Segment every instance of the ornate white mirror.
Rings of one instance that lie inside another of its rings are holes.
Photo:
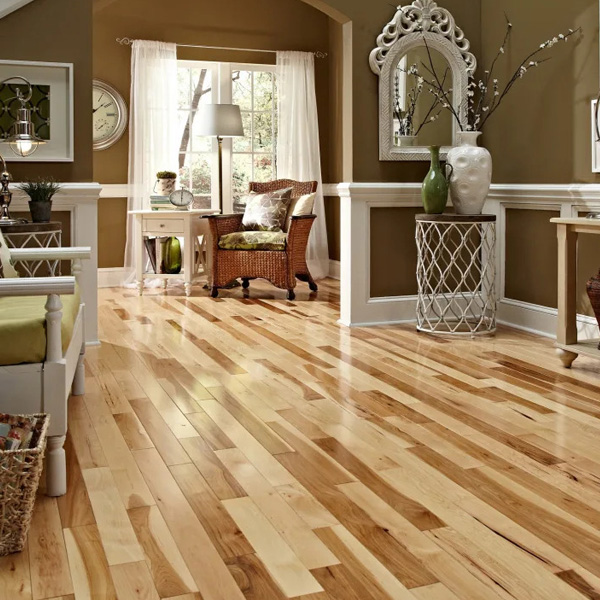
[[[448,10],[439,7],[434,0],[415,0],[411,5],[398,8],[394,17],[385,27],[377,39],[377,47],[370,53],[370,67],[380,77],[379,90],[379,119],[380,161],[408,161],[429,160],[428,146],[434,145],[441,146],[443,159],[456,141],[460,127],[452,115],[430,91],[426,81],[435,78],[442,84],[455,111],[463,121],[466,117],[466,112],[469,75],[475,71],[477,64],[476,59],[470,51],[470,44]]]

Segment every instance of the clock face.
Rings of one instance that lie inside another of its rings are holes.
[[[105,149],[113,145],[124,133],[127,123],[127,108],[124,100],[120,94],[113,88],[107,84],[98,80],[94,80],[93,87],[93,141],[95,150],[100,150]]]
[[[188,190],[180,189],[182,190],[177,190],[170,194],[169,199],[171,203],[175,206],[179,208],[184,208],[189,206],[193,201],[194,197],[192,193]]]

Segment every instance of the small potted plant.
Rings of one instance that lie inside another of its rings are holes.
[[[168,196],[175,191],[177,175],[175,172],[169,171],[159,171],[156,176],[157,176],[157,180],[154,187],[154,193],[161,196]]]
[[[26,181],[17,187],[29,196],[29,207],[33,223],[46,223],[50,222],[52,206],[52,197],[63,187],[52,179],[39,179],[34,181]]]

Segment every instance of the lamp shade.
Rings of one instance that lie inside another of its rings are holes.
[[[240,108],[238,105],[228,104],[207,104],[201,105],[198,116],[198,135],[205,136],[230,137],[244,137],[244,131]]]

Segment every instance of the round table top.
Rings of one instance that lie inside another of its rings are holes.
[[[37,233],[35,232],[43,233],[57,231],[62,231],[62,223],[60,222],[36,223],[30,222],[14,224],[3,224],[0,219],[0,227],[3,233]]]
[[[416,221],[421,222],[446,223],[450,224],[455,223],[478,223],[495,222],[498,218],[494,215],[462,215],[446,213],[444,214],[417,214],[415,217]]]

